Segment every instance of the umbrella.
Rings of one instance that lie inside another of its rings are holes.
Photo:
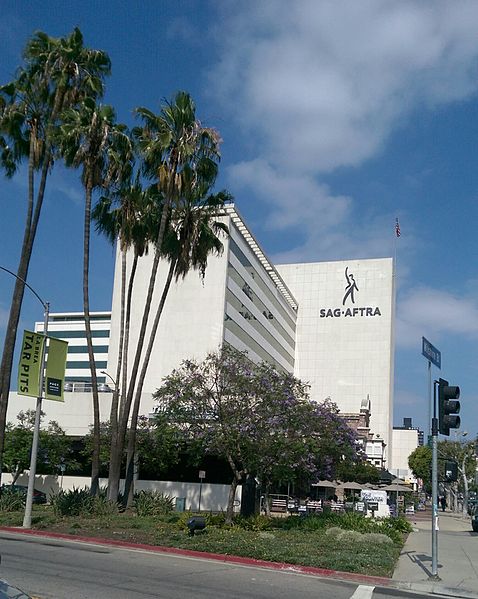
[[[366,486],[355,482],[345,482],[340,484],[338,488],[344,489],[355,490],[361,490]]]
[[[409,487],[402,484],[394,483],[391,484],[383,487],[382,486],[382,490],[388,491],[405,492],[411,492],[414,490]]]
[[[396,492],[396,493],[397,515],[398,513],[398,494],[401,492],[410,492],[414,491],[410,488],[402,484],[393,483],[391,484],[386,486],[381,489],[387,491],[392,492]]]
[[[340,483],[340,484],[337,488],[337,489],[344,490],[352,490],[353,501],[355,501],[355,491],[358,490],[362,490],[365,486],[358,483],[349,481],[347,482]]]
[[[310,486],[317,487],[337,488],[337,483],[325,480],[323,481],[319,481],[315,483],[311,483],[313,484]]]

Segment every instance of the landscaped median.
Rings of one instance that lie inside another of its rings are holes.
[[[410,525],[407,521],[400,518],[380,520],[373,520],[353,513],[337,514],[322,514],[304,517],[269,518],[264,516],[258,516],[246,519],[238,516],[232,525],[226,525],[222,514],[201,514],[206,520],[206,529],[188,537],[187,521],[194,514],[173,512],[168,509],[157,511],[155,515],[141,515],[142,509],[119,513],[100,500],[94,508],[85,513],[80,512],[74,515],[60,515],[54,506],[35,506],[32,521],[32,528],[42,531],[157,546],[251,558],[260,560],[364,574],[370,576],[391,576]],[[0,511],[0,526],[22,526],[23,511]]]

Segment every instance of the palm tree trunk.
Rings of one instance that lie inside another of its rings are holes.
[[[17,274],[19,278],[26,281],[31,257],[45,192],[47,178],[51,163],[52,154],[51,150],[52,144],[49,134],[61,109],[66,91],[64,86],[60,84],[55,93],[55,99],[49,120],[46,126],[47,138],[40,179],[40,183],[35,206],[34,201],[34,147],[33,138],[37,132],[32,130],[30,136],[28,175],[28,203],[21,254]],[[0,484],[3,468],[3,457],[7,411],[14,351],[25,286],[21,280],[17,279],[15,284],[4,343],[4,347],[0,369]]]
[[[121,294],[120,303],[121,307],[120,324],[120,331],[118,347],[118,355],[115,381],[110,413],[110,428],[111,432],[110,457],[113,455],[117,444],[118,428],[118,415],[119,395],[120,391],[119,386],[121,373],[122,357],[124,340],[125,318],[125,298],[126,276],[126,252],[121,249],[121,256],[122,260],[121,269]],[[110,476],[108,482],[108,499],[111,501],[117,501],[117,492],[113,498],[113,490],[110,486]]]
[[[170,264],[167,278],[159,305],[157,309],[144,359],[136,389],[135,398],[129,432],[128,439],[127,459],[126,470],[124,500],[126,503],[126,507],[130,507],[132,503],[134,494],[134,470],[137,426],[142,390],[153,348],[159,323],[172,280],[176,262],[174,259]]]
[[[24,281],[26,281],[35,238],[42,207],[48,171],[51,158],[51,153],[47,151],[44,160],[36,203],[34,203],[34,180],[32,151],[30,148],[28,206],[22,248],[11,305],[4,343],[4,347],[0,369],[1,375],[0,402],[0,483],[2,470],[5,429],[14,352],[17,333],[25,287]]]
[[[93,410],[93,448],[92,457],[91,486],[90,491],[92,495],[96,495],[99,490],[100,448],[100,418],[99,401],[97,385],[96,367],[93,348],[90,317],[89,298],[89,255],[91,216],[92,184],[88,181],[86,185],[84,225],[84,243],[83,266],[83,305],[85,321],[86,336],[91,374],[92,386]]]
[[[127,384],[127,362],[129,342],[129,338],[133,285],[138,263],[138,255],[135,253],[130,275],[126,303],[125,327],[121,369],[122,371],[121,396],[121,401],[118,414],[118,406],[116,409],[116,432],[115,437],[111,439],[109,470],[108,487],[108,497],[109,501],[117,502],[118,498],[124,444],[119,444],[119,423],[121,420],[126,398]],[[116,380],[119,381],[119,374]]]
[[[151,271],[149,284],[139,335],[128,388],[123,408],[120,417],[118,436],[117,452],[120,456],[123,451],[125,443],[127,428],[138,372],[149,316],[151,303],[153,295],[160,258],[162,245],[171,201],[167,199],[164,204],[159,231],[155,245],[155,251]]]

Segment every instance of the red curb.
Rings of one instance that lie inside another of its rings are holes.
[[[252,558],[204,552],[163,546],[159,546],[109,539],[71,535],[63,533],[48,532],[14,527],[0,527],[0,531],[12,532],[34,536],[54,538],[89,543],[155,552],[199,558],[264,568],[318,576],[326,578],[339,579],[361,583],[365,582],[375,586],[391,586],[392,580],[387,578],[333,570],[310,566],[303,566],[279,562],[273,562]]]

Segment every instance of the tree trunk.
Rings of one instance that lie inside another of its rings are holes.
[[[137,345],[128,388],[123,407],[121,411],[118,429],[118,436],[117,451],[118,455],[122,455],[125,444],[126,435],[131,406],[135,389],[141,355],[146,334],[146,330],[149,318],[150,308],[152,300],[160,258],[161,253],[160,250],[162,245],[170,203],[170,200],[166,200],[162,214],[160,227],[155,245],[155,252],[150,277],[147,295],[145,303],[141,325],[138,338]]]
[[[462,471],[461,471],[463,479],[464,486],[463,501],[463,516],[468,517],[468,503],[469,489],[468,480],[466,474],[466,454],[463,458],[462,467]]]
[[[171,261],[168,274],[158,308],[156,312],[146,351],[137,385],[128,438],[127,461],[126,470],[124,502],[125,500],[127,508],[131,506],[134,494],[134,465],[135,459],[137,424],[141,399],[142,389],[149,364],[159,323],[172,280],[176,261]]]
[[[233,479],[230,486],[228,497],[228,501],[227,505],[225,523],[228,524],[232,524],[234,515],[234,504],[237,487],[245,473],[246,472],[238,470],[231,456],[227,455],[227,460],[233,472]]]
[[[66,90],[65,85],[61,85],[56,89],[54,103],[50,117],[46,125],[47,137],[36,204],[34,204],[34,146],[32,138],[38,132],[30,131],[29,148],[28,187],[28,205],[22,247],[17,274],[20,279],[27,280],[28,271],[45,192],[47,176],[51,165],[52,151],[52,146],[50,134],[53,127],[62,108]],[[5,437],[5,430],[13,359],[16,339],[25,286],[22,281],[17,279],[14,289],[4,343],[0,372],[0,484],[3,467],[3,456]]]
[[[93,411],[93,448],[92,457],[91,486],[90,491],[92,495],[97,495],[99,490],[100,450],[100,416],[96,369],[92,340],[89,301],[89,252],[91,220],[92,183],[88,180],[86,184],[85,204],[84,227],[84,244],[83,267],[83,303],[85,322],[86,336],[88,351],[92,385]]]
[[[29,161],[29,178],[28,207],[21,253],[11,305],[4,343],[4,347],[0,369],[1,382],[0,393],[0,483],[3,466],[3,455],[5,431],[12,367],[17,333],[24,293],[30,261],[44,197],[47,176],[52,153],[47,151],[44,160],[36,203],[34,203],[34,182],[32,154]]]
[[[119,489],[124,443],[120,446],[119,439],[119,422],[121,422],[123,412],[126,399],[127,385],[127,363],[129,343],[129,337],[133,284],[137,268],[138,255],[135,253],[128,285],[128,292],[126,302],[125,331],[123,347],[121,368],[122,372],[121,394],[121,401],[119,407],[119,415],[117,414],[116,436],[111,441],[109,469],[108,490],[108,499],[114,502],[118,502]]]
[[[115,381],[110,413],[110,428],[111,432],[110,455],[110,465],[111,463],[111,457],[114,453],[117,445],[118,427],[118,409],[120,388],[119,388],[121,372],[122,356],[124,341],[125,315],[125,298],[126,276],[126,252],[121,250],[122,265],[121,268],[121,294],[120,303],[121,307],[120,326],[120,331],[118,347],[118,355]],[[107,495],[109,501],[117,502],[118,493],[116,488],[115,491],[108,477],[108,490]]]

